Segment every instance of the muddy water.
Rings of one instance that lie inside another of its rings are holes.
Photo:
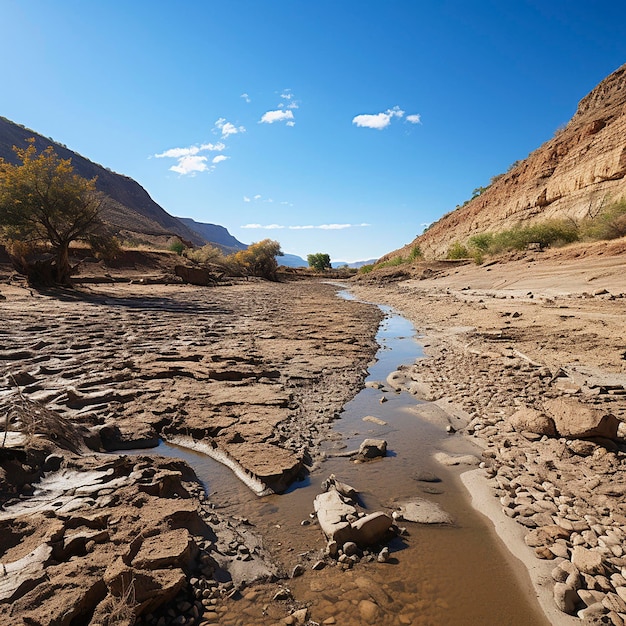
[[[420,418],[415,410],[416,400],[410,395],[365,388],[346,406],[324,448],[330,456],[341,449],[355,450],[365,437],[385,438],[389,444],[387,458],[360,465],[347,458],[331,457],[287,493],[256,498],[227,468],[199,453],[164,444],[158,447],[159,453],[186,459],[205,483],[213,501],[226,514],[249,518],[264,538],[265,546],[287,569],[299,562],[314,562],[326,544],[316,523],[301,525],[309,517],[320,483],[331,473],[356,488],[369,511],[392,506],[395,501],[417,496],[434,500],[456,520],[453,528],[404,523],[409,533],[391,543],[392,559],[388,564],[362,563],[347,572],[331,565],[320,571],[307,570],[304,576],[287,582],[295,598],[309,607],[309,618],[318,623],[336,623],[344,626],[371,623],[382,624],[532,626],[548,623],[535,605],[533,591],[521,567],[512,563],[486,520],[472,509],[457,473],[439,465],[431,458],[435,451],[472,452],[460,437],[447,435],[444,429]],[[380,346],[375,363],[370,367],[368,381],[382,381],[402,363],[411,363],[422,354],[411,324],[384,306],[385,316],[377,336]],[[267,591],[250,593],[224,607],[219,624],[272,624],[281,618]],[[442,481],[428,484],[415,480],[416,472],[433,471]],[[361,418],[370,415],[385,421],[386,425],[376,425]]]

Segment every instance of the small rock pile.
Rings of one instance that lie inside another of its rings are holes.
[[[347,570],[361,560],[385,562],[389,560],[389,547],[380,545],[390,538],[403,532],[394,523],[393,518],[381,511],[368,514],[358,509],[356,503],[358,492],[352,487],[338,480],[332,474],[321,486],[326,490],[315,498],[314,509],[320,526],[328,541],[325,554]]]
[[[554,560],[554,600],[560,610],[584,619],[602,619],[603,623],[626,624],[626,503],[626,445],[624,438],[626,415],[626,390],[613,380],[609,383],[559,368],[554,371],[512,353],[499,354],[486,348],[454,349],[449,344],[431,358],[422,360],[403,371],[407,390],[424,399],[441,403],[454,402],[465,410],[465,433],[473,435],[484,448],[483,455],[487,473],[493,480],[505,514],[527,528],[526,542],[538,558]]]

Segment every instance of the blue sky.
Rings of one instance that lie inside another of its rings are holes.
[[[305,257],[308,253],[327,252],[333,260],[355,261],[378,257],[411,241],[424,227],[470,197],[473,190],[530,153],[572,117],[579,100],[626,60],[626,3],[614,1],[510,0],[379,0],[240,0],[169,2],[153,1],[0,0],[0,34],[4,55],[0,92],[0,114],[55,140],[105,166],[136,179],[165,210],[174,215],[220,224],[246,244],[268,237],[280,241],[284,251]]]

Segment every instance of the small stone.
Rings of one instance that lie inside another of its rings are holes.
[[[307,620],[308,616],[308,608],[303,608],[293,612],[291,615],[295,620],[295,624],[305,624]]]
[[[382,549],[379,553],[377,557],[377,561],[380,563],[384,563],[388,562],[390,557],[389,548],[385,546]]]
[[[571,561],[577,568],[581,572],[592,575],[604,573],[604,567],[602,561],[602,555],[594,550],[590,550],[580,546],[575,546],[572,551]]]
[[[356,554],[358,550],[358,547],[356,543],[352,542],[345,542],[342,549],[344,554],[347,556],[351,556]]]
[[[283,587],[278,590],[273,597],[273,600],[276,601],[288,600],[292,598],[292,596],[291,591],[287,588]]]
[[[556,606],[563,612],[573,615],[574,614],[576,605],[579,600],[579,596],[575,590],[564,583],[557,582],[554,587],[554,598]]]
[[[304,567],[300,564],[296,564],[293,569],[291,573],[291,578],[295,578],[303,575],[305,571]]]
[[[321,560],[318,560],[313,564],[312,569],[318,571],[324,568],[326,565],[325,561]]]
[[[369,600],[361,600],[358,605],[359,611],[360,616],[364,623],[369,624],[374,624],[378,623],[380,614],[380,610],[377,604]]]

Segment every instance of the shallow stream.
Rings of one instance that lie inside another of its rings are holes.
[[[414,497],[432,499],[454,518],[455,526],[431,526],[401,522],[409,534],[391,543],[392,560],[388,563],[361,563],[348,572],[331,566],[319,571],[307,571],[305,575],[287,582],[296,599],[308,605],[310,618],[320,624],[332,617],[343,626],[368,623],[387,624],[530,626],[548,624],[534,602],[533,590],[521,566],[512,562],[487,520],[471,507],[468,495],[458,477],[459,471],[441,466],[432,458],[435,451],[476,452],[469,443],[421,417],[414,396],[366,387],[347,403],[325,446],[327,453],[356,449],[366,437],[382,438],[388,441],[388,455],[384,459],[358,464],[345,457],[329,457],[301,483],[296,483],[286,494],[257,497],[226,467],[201,453],[163,443],[155,450],[160,454],[185,459],[205,483],[212,502],[226,515],[248,518],[262,536],[267,550],[281,562],[295,564],[299,556],[322,550],[326,543],[317,524],[308,524],[315,496],[320,492],[320,483],[332,473],[360,491],[362,503],[371,511],[393,506],[393,502]],[[388,374],[422,356],[412,324],[387,307],[380,306],[385,315],[376,337],[380,346],[366,382],[385,381]],[[254,617],[262,610],[255,594],[230,604],[220,624],[243,624],[264,623]],[[441,482],[425,483],[415,479],[417,472],[433,472]],[[385,421],[385,426],[362,420],[367,415]],[[374,597],[378,609],[367,604]],[[352,297],[346,292],[340,292],[341,297]]]

